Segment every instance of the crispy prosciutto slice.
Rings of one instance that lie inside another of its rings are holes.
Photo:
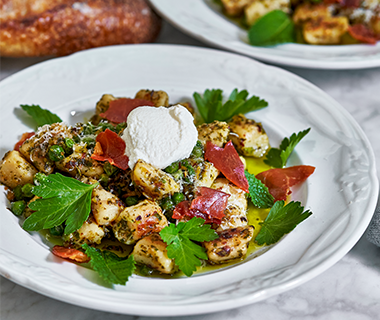
[[[101,117],[115,123],[121,123],[126,122],[129,114],[132,110],[140,106],[155,106],[151,101],[141,99],[119,98],[119,99],[111,101],[110,102],[108,110],[105,112],[100,114]]]
[[[14,149],[14,150],[19,151],[19,149],[24,142],[28,139],[35,135],[35,133],[33,132],[25,132],[27,133],[23,133],[22,136],[19,141],[15,144]]]
[[[224,148],[219,147],[209,141],[207,141],[205,149],[205,159],[213,163],[216,168],[230,181],[243,190],[248,193],[248,182],[244,172],[244,165],[241,160],[238,154],[231,141],[226,144]]]
[[[228,199],[230,195],[224,192],[217,190],[205,187],[198,188],[198,193],[197,197],[193,200],[191,204],[190,209],[194,209],[202,212],[206,214],[211,218],[221,220],[224,216],[224,211],[227,205]]]
[[[376,44],[379,39],[380,41],[380,37],[378,36],[371,30],[366,26],[362,24],[357,24],[350,26],[348,29],[349,34],[355,39],[361,42],[371,44]]]
[[[224,211],[227,205],[228,199],[230,195],[221,191],[205,187],[198,188],[197,196],[190,204],[186,201],[180,202],[175,208],[173,212],[173,219],[182,219],[186,217],[199,217],[204,219],[208,223],[215,223],[220,224],[222,219],[224,216]]]
[[[116,133],[108,129],[107,129],[96,137],[96,144],[94,152],[91,156],[92,159],[100,161],[109,161],[113,165],[125,171],[128,167],[128,161],[129,161],[128,157],[124,154],[126,145],[123,139]]]
[[[286,200],[287,195],[291,194],[290,186],[291,187],[298,184],[306,180],[314,171],[315,167],[303,165],[284,168],[279,168],[271,169],[260,173],[255,177],[260,180],[268,187],[270,194],[274,197],[276,201],[281,200]]]
[[[359,8],[362,1],[363,0],[343,0],[342,3],[343,1],[343,6],[349,8]]]
[[[61,246],[55,245],[52,249],[52,253],[56,256],[70,261],[73,262],[81,263],[85,263],[90,261],[90,258],[83,252],[73,248],[69,248]]]
[[[323,3],[328,5],[333,4],[338,4],[342,6],[342,7],[351,8],[357,8],[360,6],[361,0],[324,0]]]

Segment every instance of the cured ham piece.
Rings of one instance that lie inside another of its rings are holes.
[[[70,261],[73,262],[81,263],[85,263],[90,261],[90,258],[83,252],[79,250],[73,248],[69,248],[61,246],[55,245],[52,249],[52,253],[56,256]]]
[[[124,154],[126,145],[123,139],[116,133],[108,129],[107,129],[96,137],[96,144],[94,152],[91,156],[92,159],[100,161],[109,161],[113,165],[123,170],[125,170],[129,168],[128,164],[129,158]]]
[[[208,223],[215,223],[220,224],[225,214],[224,214],[230,195],[224,192],[217,190],[205,187],[201,187],[198,191],[197,196],[190,204],[186,201],[180,202],[175,208],[173,212],[173,219],[182,219],[186,217],[199,217],[204,219]]]
[[[311,166],[302,165],[285,168],[279,168],[271,169],[260,173],[255,177],[258,179],[268,187],[270,193],[275,199],[275,201],[282,200],[286,200],[286,197],[291,194],[290,186],[291,187],[298,184],[304,181],[315,171],[315,167]]]
[[[36,134],[33,132],[25,132],[27,133],[23,133],[23,134],[19,141],[15,144],[14,149],[14,150],[19,151],[20,148],[23,143],[30,138]]]
[[[207,160],[214,164],[215,167],[230,181],[243,190],[248,193],[249,192],[248,187],[249,187],[247,179],[244,172],[244,165],[239,156],[231,141],[226,144],[224,148],[221,148],[209,141],[207,141],[205,149],[205,160]]]
[[[361,42],[371,44],[376,44],[379,39],[380,41],[380,37],[375,34],[374,32],[364,25],[362,24],[356,24],[354,25],[349,27],[348,30],[349,34],[355,39]]]
[[[140,106],[154,106],[154,103],[150,101],[141,99],[119,98],[120,99],[113,100],[109,102],[109,108],[105,112],[100,114],[100,117],[104,118],[112,122],[117,123],[121,123],[126,122],[129,114],[132,110]]]

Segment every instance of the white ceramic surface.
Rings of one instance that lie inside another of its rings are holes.
[[[63,119],[72,123],[90,114],[102,93],[131,96],[141,88],[163,89],[168,92],[172,102],[191,97],[194,91],[202,92],[206,88],[221,88],[228,92],[238,86],[269,101],[269,108],[251,114],[257,121],[262,121],[274,144],[294,132],[311,126],[312,130],[297,148],[297,153],[292,156],[291,164],[303,163],[317,166],[316,172],[294,195],[315,213],[274,247],[264,254],[234,267],[194,277],[168,280],[133,277],[127,285],[111,288],[100,281],[94,272],[54,258],[49,252],[48,244],[37,234],[30,235],[21,229],[17,218],[5,209],[5,196],[1,198],[0,218],[8,223],[0,224],[0,270],[2,275],[28,288],[63,301],[100,310],[131,314],[150,315],[169,315],[192,314],[224,310],[259,301],[297,286],[315,277],[343,257],[357,241],[367,227],[374,210],[378,194],[378,185],[373,153],[364,134],[350,115],[332,99],[314,86],[298,77],[277,68],[265,66],[250,59],[218,51],[180,46],[140,45],[111,47],[87,51],[36,65],[6,79],[0,85],[2,94],[1,141],[1,155],[11,148],[19,136],[30,129],[23,123],[21,113],[16,107],[20,104],[38,104],[59,114]]]
[[[241,28],[222,14],[221,7],[212,0],[181,0],[181,4],[178,6],[178,0],[150,0],[151,3],[161,15],[178,28],[196,38],[202,41],[227,50],[233,51],[265,61],[270,63],[284,65],[317,69],[356,69],[380,66],[380,41],[375,45],[355,45],[333,46],[317,46],[298,44],[286,44],[273,47],[255,47],[248,44],[247,31]]]

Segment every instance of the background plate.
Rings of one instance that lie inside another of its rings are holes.
[[[186,99],[191,100],[194,91],[202,92],[207,88],[221,88],[228,94],[235,88],[244,89],[267,100],[270,107],[248,114],[264,125],[274,146],[284,137],[307,128],[312,128],[290,159],[290,165],[303,163],[316,166],[316,171],[294,194],[294,199],[300,199],[305,207],[313,211],[313,215],[270,250],[255,259],[249,258],[243,263],[211,273],[176,279],[153,279],[133,276],[126,286],[109,286],[100,280],[95,272],[54,257],[49,250],[49,244],[37,233],[28,233],[22,230],[18,218],[5,208],[7,204],[4,190],[0,198],[0,273],[8,279],[45,295],[67,302],[90,308],[119,313],[162,316],[167,315],[184,315],[226,310],[258,301],[298,286],[319,274],[343,257],[358,240],[365,230],[373,214],[378,194],[378,186],[373,153],[365,135],[347,111],[315,86],[288,72],[256,62],[251,59],[215,50],[169,45],[131,45],[95,49],[48,61],[24,70],[0,82],[2,108],[0,142],[0,155],[11,149],[23,132],[31,130],[24,118],[24,114],[18,106],[22,104],[38,104],[54,112],[71,124],[90,116],[102,94],[109,93],[119,96],[132,96],[141,88],[161,89],[168,92],[171,103]]]
[[[178,0],[150,0],[151,4],[155,7],[158,12],[175,26],[185,32],[199,40],[218,47],[243,54],[271,63],[299,67],[318,69],[357,69],[375,67],[380,66],[380,41],[375,45],[353,45],[331,46],[318,46],[299,44],[286,44],[273,47],[255,47],[248,44],[247,31],[241,28],[222,14],[221,7],[212,0],[181,0],[181,5],[178,5]]]

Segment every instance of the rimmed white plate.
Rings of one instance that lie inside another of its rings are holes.
[[[212,0],[182,0],[180,4],[175,0],[150,0],[151,3],[160,14],[178,28],[203,42],[228,50],[240,53],[270,63],[291,66],[318,69],[358,69],[376,67],[380,66],[380,41],[375,45],[370,45],[362,44],[358,45],[326,46],[318,46],[299,44],[285,44],[272,47],[255,47],[248,44],[247,31],[243,29],[223,15],[220,7]]]
[[[307,128],[312,128],[290,159],[290,165],[307,164],[317,167],[315,173],[295,192],[293,196],[314,213],[274,247],[256,258],[251,257],[240,264],[211,273],[176,279],[156,279],[133,276],[126,286],[110,286],[103,283],[95,272],[54,257],[49,250],[49,244],[37,233],[27,233],[21,229],[19,219],[6,209],[7,201],[3,190],[0,199],[0,274],[14,282],[50,297],[81,306],[105,311],[141,315],[185,315],[219,311],[252,303],[293,288],[315,277],[343,257],[358,240],[365,230],[373,214],[378,194],[378,186],[373,153],[366,137],[358,125],[344,108],[315,86],[288,72],[256,62],[248,58],[220,51],[183,46],[157,45],[132,45],[100,48],[45,62],[26,69],[0,82],[1,102],[1,156],[14,145],[22,133],[30,130],[18,105],[23,104],[38,104],[58,114],[67,122],[73,123],[92,114],[97,101],[104,92],[120,96],[133,96],[141,87],[168,91],[172,103],[191,98],[194,91],[202,92],[207,88],[220,88],[229,93],[235,88],[244,89],[267,100],[269,107],[248,115],[264,125],[274,146],[284,137]]]

